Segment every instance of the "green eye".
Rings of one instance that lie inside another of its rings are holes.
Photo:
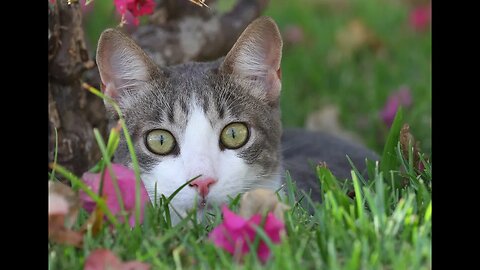
[[[148,133],[146,139],[146,145],[149,150],[155,154],[164,155],[170,154],[175,147],[176,143],[175,139],[170,132],[166,130],[159,129],[157,130],[153,130]]]
[[[235,122],[236,123],[231,123],[225,126],[221,133],[220,138],[221,143],[227,148],[232,149],[236,149],[241,147],[248,141],[249,137],[249,130],[245,123]]]

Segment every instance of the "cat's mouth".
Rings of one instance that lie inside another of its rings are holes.
[[[203,211],[212,210],[214,206],[215,204],[216,206],[216,202],[214,202],[214,200],[206,198],[199,198],[197,204],[197,208],[198,210]]]
[[[198,207],[198,208],[203,210],[207,205],[207,201],[206,198],[201,198],[200,200],[199,198]]]

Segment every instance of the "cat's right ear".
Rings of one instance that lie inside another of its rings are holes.
[[[116,99],[120,96],[122,90],[128,88],[133,88],[151,80],[153,73],[159,69],[154,63],[138,45],[134,41],[118,30],[112,29],[107,29],[100,36],[98,43],[96,59],[102,83],[102,91],[109,96]]]
[[[237,78],[239,83],[244,85],[246,89],[250,90],[252,94],[274,105],[278,105],[281,88],[281,68],[280,70],[282,51],[282,39],[277,25],[270,17],[260,17],[251,23],[244,31],[226,56],[224,62],[220,65],[220,70],[224,73],[231,75],[235,78]]]

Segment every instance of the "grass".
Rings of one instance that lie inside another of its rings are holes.
[[[297,190],[293,180],[287,177],[288,192],[280,199],[292,208],[284,213],[287,237],[281,244],[272,246],[272,257],[264,266],[260,263],[254,252],[246,256],[242,264],[236,263],[230,254],[218,248],[208,240],[208,233],[222,221],[218,206],[207,214],[204,221],[197,220],[195,210],[179,224],[172,226],[168,204],[172,197],[160,196],[158,205],[147,207],[143,225],[132,230],[126,226],[117,225],[112,228],[105,225],[95,237],[90,230],[86,232],[82,249],[49,242],[49,269],[83,269],[84,263],[90,252],[98,248],[108,248],[124,260],[136,260],[148,263],[155,269],[294,269],[299,267],[306,269],[431,269],[431,167],[429,162],[425,162],[425,169],[421,173],[413,165],[411,152],[406,159],[399,149],[398,134],[403,116],[398,114],[388,137],[390,143],[386,145],[380,163],[369,163],[369,176],[365,179],[352,168],[352,181],[337,180],[326,167],[317,166],[316,170],[322,189],[322,203],[314,202],[303,191]],[[88,214],[81,209],[75,228],[79,230],[88,218]],[[238,196],[230,201],[230,209],[238,209]],[[68,175],[60,166],[56,174]],[[347,196],[348,191],[354,191],[354,198]],[[77,178],[70,175],[69,179],[78,182]],[[104,156],[108,158],[108,153],[104,150]]]
[[[283,121],[286,126],[304,126],[306,117],[313,111],[317,110],[328,104],[333,104],[339,108],[341,125],[360,136],[368,146],[379,152],[382,150],[388,129],[381,121],[379,114],[388,96],[402,85],[409,86],[412,92],[413,104],[411,108],[405,111],[405,120],[409,123],[414,134],[421,142],[425,152],[431,154],[431,31],[418,33],[409,28],[408,21],[408,13],[410,9],[404,2],[376,0],[342,1],[316,0],[277,0],[271,1],[265,14],[275,18],[282,32],[288,25],[297,25],[304,30],[305,41],[295,45],[284,45],[282,64],[282,113]],[[336,64],[332,64],[329,60],[333,52],[338,49],[335,39],[336,34],[353,19],[359,19],[372,31],[376,34],[383,45],[385,53],[377,55],[374,51],[368,49],[360,50]],[[347,2],[345,7],[335,7],[335,2]]]

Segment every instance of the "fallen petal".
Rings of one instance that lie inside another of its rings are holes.
[[[151,269],[149,265],[141,262],[135,261],[128,262],[124,263],[111,251],[106,249],[98,249],[91,252],[86,261],[84,266],[84,270],[146,270]]]

